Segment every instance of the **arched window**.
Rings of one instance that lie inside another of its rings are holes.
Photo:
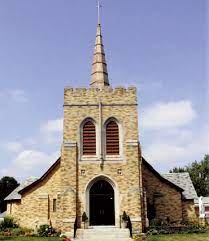
[[[119,139],[119,128],[117,122],[115,120],[111,120],[107,123],[106,128],[106,155],[118,155],[120,154]]]
[[[88,120],[84,123],[83,127],[82,136],[82,154],[85,155],[96,155],[96,129],[94,123],[93,124],[92,120]]]

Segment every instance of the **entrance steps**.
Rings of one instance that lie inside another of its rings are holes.
[[[114,227],[103,227],[99,226],[101,227],[91,227],[87,229],[78,229],[77,232],[77,236],[76,240],[81,241],[107,241],[109,240],[114,241],[130,241],[132,240],[130,237],[129,229],[122,229]]]

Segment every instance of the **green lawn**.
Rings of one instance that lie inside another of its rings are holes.
[[[209,233],[204,233],[206,234],[188,234],[172,235],[166,235],[152,236],[147,240],[150,241],[209,241]]]
[[[59,241],[59,238],[55,237],[47,238],[31,237],[0,237],[0,241]]]
[[[189,234],[171,235],[166,235],[152,236],[147,240],[150,241],[209,241],[209,233],[205,233],[207,234]],[[59,241],[59,238],[47,238],[29,237],[0,237],[0,241]]]

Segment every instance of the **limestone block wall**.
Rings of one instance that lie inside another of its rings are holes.
[[[61,177],[61,189],[62,197],[59,221],[59,225],[62,229],[63,231],[67,231],[73,229],[75,220],[76,219],[77,195],[77,152],[78,154],[77,148],[77,144],[74,142],[65,141],[62,148],[61,169],[61,173],[60,171]]]
[[[24,194],[22,196],[21,202],[17,203],[13,202],[12,205],[12,210],[11,214],[18,222],[22,227],[30,227],[35,229],[42,224],[49,224],[49,220],[51,220],[52,226],[57,227],[57,212],[53,214],[53,199],[57,199],[61,189],[60,186],[60,165],[57,165],[55,169],[41,182],[29,190]],[[9,212],[9,206],[8,209]]]
[[[183,218],[185,221],[194,222],[198,220],[196,213],[195,208],[194,200],[183,200],[182,204],[183,212]]]
[[[119,216],[124,210],[130,215],[135,227],[141,230],[141,213],[142,191],[141,170],[139,161],[140,157],[138,138],[138,123],[137,100],[137,95],[136,88],[132,87],[127,89],[123,88],[118,88],[112,89],[106,86],[102,91],[94,88],[86,89],[79,88],[79,89],[66,88],[64,99],[64,130],[63,141],[62,162],[61,166],[63,167],[62,176],[74,188],[76,185],[77,195],[77,205],[76,210],[79,217],[84,211],[88,213],[88,196],[87,191],[88,185],[99,177],[107,178],[113,184],[115,191],[116,219],[116,224],[119,225]],[[81,124],[87,118],[91,118],[96,122],[97,138],[97,148],[101,150],[97,155],[83,160],[81,149]],[[104,131],[105,121],[113,117],[118,121],[120,132],[121,151],[119,156],[115,157],[109,157],[105,155],[104,140]],[[75,153],[67,155],[69,148],[71,149],[70,153]],[[101,160],[103,160],[103,168],[101,168]],[[73,173],[77,173],[77,181],[76,178]],[[72,172],[72,177],[68,174]],[[71,180],[78,182],[75,184]]]
[[[64,104],[64,142],[69,140],[75,142],[80,143],[80,126],[82,122],[85,118],[90,117],[94,119],[98,126],[99,120],[99,103],[102,103],[102,118],[103,124],[108,118],[113,117],[117,118],[120,123],[122,123],[124,129],[123,130],[124,140],[135,139],[133,140],[138,140],[138,122],[137,101],[137,97],[136,88],[130,88],[126,89],[122,88],[117,88],[113,90],[108,87],[102,91],[93,88],[91,89],[65,89]]]
[[[22,214],[20,212],[21,201],[19,200],[15,201],[11,201],[7,202],[7,215],[11,215],[12,216],[17,217]]]
[[[181,192],[176,190],[175,188],[170,186],[166,183],[161,180],[143,164],[142,168],[143,170],[143,187],[146,192],[147,202],[147,206],[149,201],[150,205],[154,205],[156,210],[156,218],[158,218],[162,220],[166,220],[168,217],[171,222],[177,222],[182,221],[182,207]],[[161,195],[159,195],[154,198],[156,194],[156,193]]]

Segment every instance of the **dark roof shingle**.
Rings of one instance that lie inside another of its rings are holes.
[[[21,195],[19,194],[19,190],[20,191],[33,183],[37,180],[39,179],[36,177],[30,177],[28,178],[23,182],[14,190],[3,200],[7,201],[16,200],[21,200]]]
[[[161,174],[162,176],[171,182],[180,187],[184,190],[183,193],[182,192],[184,198],[188,200],[189,199],[195,199],[197,198],[197,194],[191,179],[189,173],[185,172],[186,173],[173,173]]]

